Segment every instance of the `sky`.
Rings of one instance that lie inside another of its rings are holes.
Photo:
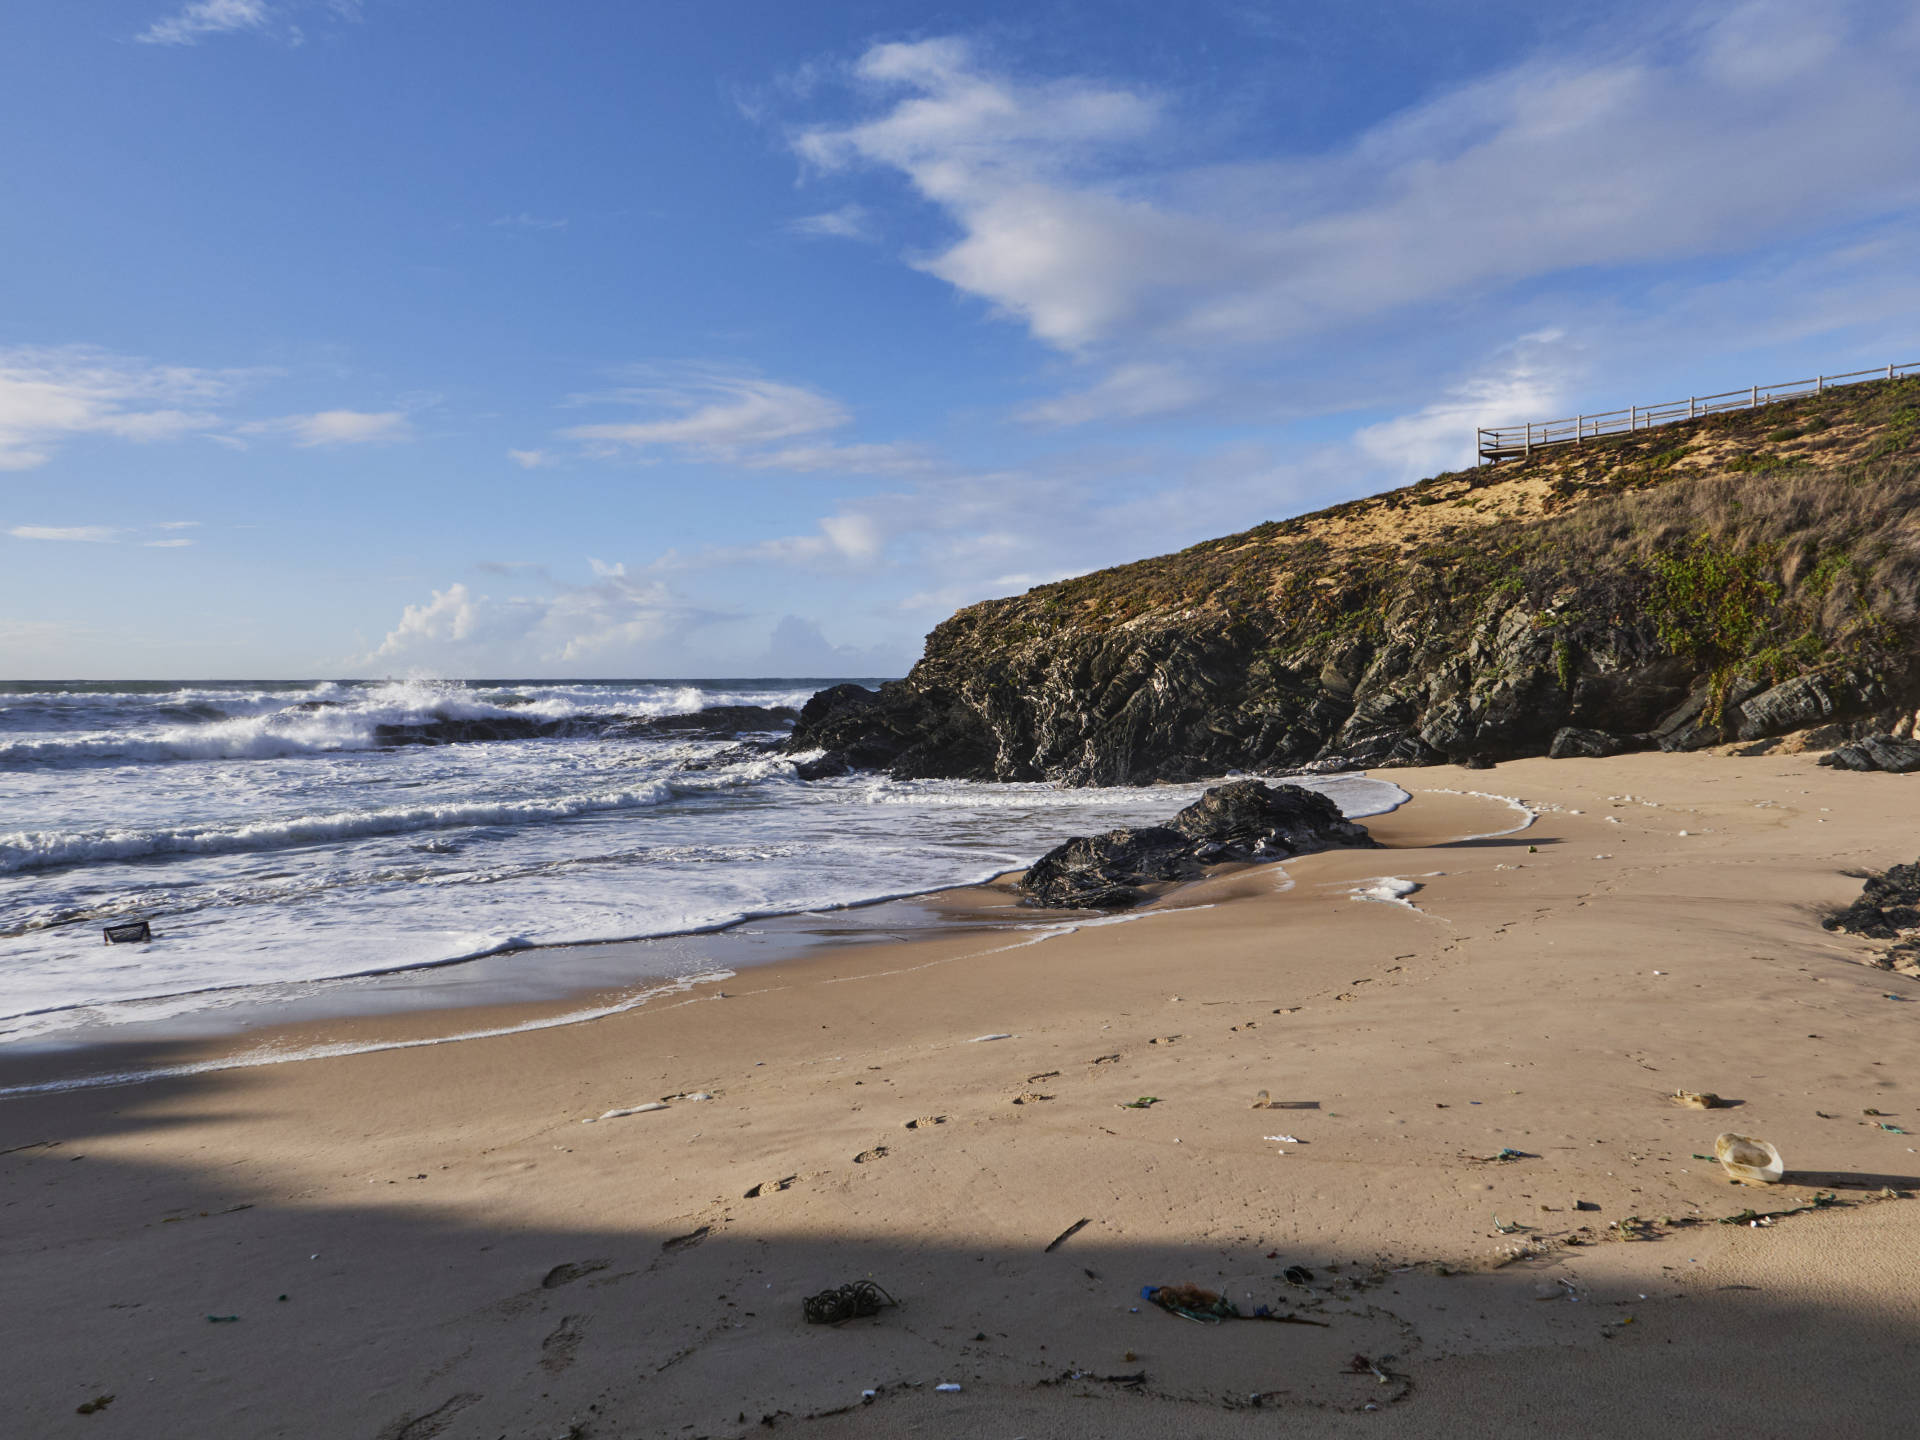
[[[877,676],[905,673],[930,629],[960,605],[1186,545],[1470,463],[1475,428],[1920,359],[1920,0],[1651,4],[1526,0],[1072,0],[931,4],[885,0],[10,0],[0,18],[0,678]]]

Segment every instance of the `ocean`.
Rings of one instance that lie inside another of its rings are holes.
[[[0,683],[0,1044],[232,1005],[267,1006],[318,985],[511,953],[517,966],[561,965],[559,946],[709,931],[758,917],[818,912],[984,880],[1027,863],[1071,834],[1166,820],[1205,785],[1088,789],[891,779],[871,774],[804,782],[790,759],[741,747],[782,736],[790,712],[829,680],[408,681]],[[1357,817],[1389,810],[1406,797],[1393,785],[1356,775],[1301,778]],[[102,926],[141,917],[152,923],[151,943],[104,946]]]

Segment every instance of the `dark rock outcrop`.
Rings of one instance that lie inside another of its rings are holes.
[[[1345,818],[1328,796],[1293,785],[1270,786],[1258,780],[1242,780],[1209,789],[1201,798],[1178,813],[1169,825],[1115,830],[1098,835],[1070,839],[1035,862],[1020,884],[1030,903],[1056,908],[1124,908],[1145,898],[1144,885],[1199,877],[1208,865],[1234,861],[1272,860],[1328,848],[1376,846],[1364,827]]]
[[[1645,748],[1647,741],[1645,737],[1615,735],[1602,731],[1568,726],[1555,733],[1548,752],[1551,758],[1607,758]]]
[[[1850,743],[1840,745],[1816,762],[1839,770],[1908,773],[1920,771],[1920,742],[1899,739],[1887,734],[1872,734]]]
[[[726,738],[745,733],[774,733],[786,730],[800,715],[790,708],[731,705],[674,715],[656,716],[611,715],[554,717],[510,714],[476,717],[436,714],[420,721],[376,726],[375,740],[385,746],[435,745],[551,738],[682,736],[688,738]]]
[[[966,608],[935,628],[910,675],[874,690],[842,685],[820,693],[802,710],[791,744],[904,778],[941,777],[1098,785],[1197,780],[1238,771],[1390,766],[1638,748],[1690,751],[1828,725],[1885,729],[1920,703],[1920,447],[1912,422],[1919,378],[1856,387],[1738,416],[1717,416],[1422,481],[1418,485]]]
[[[1853,934],[1870,939],[1895,942],[1878,958],[1883,967],[1909,974],[1920,974],[1920,862],[1906,865],[1896,865],[1881,874],[1867,877],[1861,898],[1822,921],[1825,929]]]

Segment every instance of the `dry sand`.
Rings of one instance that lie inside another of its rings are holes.
[[[746,1435],[1059,1437],[1200,1435],[1907,1435],[1920,1397],[1920,1205],[1876,1194],[1920,1186],[1916,983],[1859,964],[1869,945],[1820,930],[1818,912],[1859,892],[1842,870],[1914,859],[1916,779],[1825,772],[1806,757],[1648,756],[1394,773],[1416,799],[1370,825],[1393,849],[1320,855],[1191,886],[1139,918],[1056,936],[968,931],[818,954],[568,1029],[0,1101],[0,1431],[9,1436],[348,1437],[385,1440]],[[1191,1281],[1319,1324],[1193,1324],[1144,1303],[1142,1285]],[[1764,1135],[1785,1152],[1789,1183],[1763,1191],[1731,1186],[1702,1155],[1722,1128]],[[836,1329],[801,1323],[806,1294],[870,1276],[902,1304]],[[287,1041],[420,1035],[416,1015],[310,1024]],[[1711,1223],[1748,1207],[1783,1210],[1823,1190],[1841,1203],[1759,1227]],[[1540,816],[1523,834],[1455,841],[1517,822],[1509,806],[1460,791],[1521,796]],[[584,1125],[607,1109],[703,1089],[715,1098]],[[1387,875],[1419,881],[1410,907],[1350,897]],[[1675,1088],[1716,1091],[1737,1106],[1707,1114],[1667,1103]],[[119,1058],[148,1065],[196,1058],[185,1043]],[[1004,906],[990,890],[950,897],[956,906]],[[1655,1222],[1653,1238],[1617,1238],[1633,1216]],[[1302,1109],[1250,1109],[1258,1090]]]

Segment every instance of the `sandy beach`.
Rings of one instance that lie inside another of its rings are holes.
[[[1811,755],[1656,755],[1388,772],[1414,799],[1368,826],[1388,849],[1334,852],[1214,877],[1124,920],[1042,932],[959,925],[901,943],[829,948],[588,1023],[502,1036],[0,1100],[0,1382],[8,1434],[558,1440],[562,1437],[1267,1435],[1895,1435],[1920,1399],[1920,1206],[1913,1067],[1920,984],[1862,963],[1872,946],[1818,926],[1861,882],[1844,874],[1914,859],[1914,779],[1824,771]],[[400,1041],[515,1019],[508,1008],[308,1022],[247,1045]],[[1190,1282],[1296,1323],[1193,1323],[1147,1303],[1142,1288]],[[1722,1129],[1765,1136],[1785,1155],[1786,1184],[1735,1187],[1706,1154]],[[870,1279],[900,1303],[839,1327],[803,1323],[807,1295]],[[216,1041],[141,1046],[115,1065],[177,1066],[236,1048]],[[977,915],[1013,904],[1004,885],[941,898]],[[1671,1104],[1675,1089],[1718,1092],[1731,1107],[1707,1114]],[[666,1097],[666,1109],[594,1119]]]

